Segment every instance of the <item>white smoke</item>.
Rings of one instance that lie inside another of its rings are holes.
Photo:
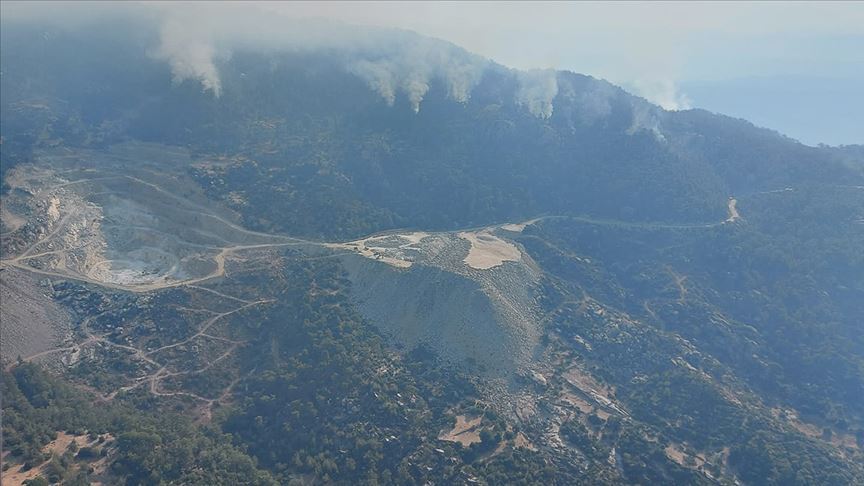
[[[377,51],[377,48],[367,52],[360,51],[353,53],[352,58],[360,58],[349,63],[348,70],[362,79],[383,98],[388,105],[393,105],[398,92],[406,96],[415,112],[419,112],[421,103],[430,89],[430,83],[434,80],[441,81],[446,87],[448,97],[458,102],[467,102],[474,87],[480,82],[483,73],[490,63],[481,57],[469,54],[441,41],[419,37],[413,37],[406,42],[402,41],[398,49],[389,51],[385,58],[373,61],[361,58]]]
[[[220,77],[214,61],[217,53],[212,41],[207,32],[194,28],[192,23],[186,22],[179,18],[167,18],[161,27],[159,47],[149,53],[155,58],[168,62],[171,67],[173,83],[178,84],[188,79],[198,80],[205,91],[211,91],[217,99],[221,94],[222,89]]]
[[[394,106],[396,95],[393,70],[387,62],[381,61],[373,62],[366,60],[359,60],[352,63],[348,66],[349,71],[366,81],[368,85],[380,95],[389,106]]]
[[[558,82],[558,99],[564,101],[564,106],[569,106],[569,113],[568,118],[571,123],[577,123],[581,125],[590,125],[609,116],[612,112],[612,101],[619,93],[619,89],[607,82],[591,78],[591,82],[586,83],[577,81],[575,84],[572,78],[562,77]]]
[[[464,103],[470,98],[470,94],[491,62],[445,42],[406,32],[345,25],[323,20],[299,20],[249,9],[216,10],[203,16],[194,4],[168,5],[156,8],[161,22],[159,46],[149,52],[153,57],[170,63],[174,83],[190,80],[199,81],[204,89],[219,97],[223,91],[217,61],[229,56],[229,49],[246,48],[258,50],[272,50],[336,49],[345,54],[345,70],[359,77],[389,105],[394,105],[398,96],[404,96],[415,112],[419,112],[421,104],[434,80],[442,83],[451,99]]]
[[[666,137],[662,131],[657,112],[662,113],[657,107],[645,102],[646,101],[637,99],[632,104],[632,118],[631,125],[627,131],[630,136],[640,131],[647,131],[651,133],[657,141],[662,143],[666,141]]]
[[[517,72],[518,88],[516,94],[516,103],[527,108],[529,112],[535,116],[546,119],[551,118],[553,111],[553,101],[558,92],[557,74],[555,70],[549,69],[535,70]]]
[[[427,77],[422,74],[414,72],[403,81],[403,89],[407,94],[412,107],[415,113],[419,113],[420,108],[420,104],[429,89],[429,85],[426,81]]]
[[[660,106],[666,110],[684,110],[692,108],[692,102],[686,94],[680,92],[675,81],[669,78],[660,78],[658,79],[643,79],[637,80],[632,83],[632,87],[635,93]]]
[[[345,71],[358,76],[390,106],[403,96],[415,112],[419,112],[423,101],[433,86],[442,86],[448,98],[460,103],[469,102],[473,89],[482,81],[485,71],[495,65],[486,58],[470,53],[450,43],[401,30],[350,25],[324,19],[304,18],[267,11],[255,4],[209,3],[205,5],[196,2],[158,3],[135,2],[94,7],[104,15],[109,12],[114,20],[157,22],[159,40],[147,50],[150,56],[170,65],[172,81],[177,84],[189,81],[199,82],[203,90],[218,98],[227,92],[219,71],[232,52],[247,50],[262,52],[297,51],[323,49],[342,57]],[[537,117],[549,118],[553,110],[552,104],[558,90],[555,70],[537,70],[527,72],[513,71],[519,84],[514,101]]]
[[[466,103],[470,98],[471,91],[480,81],[488,63],[484,62],[451,62],[442,66],[445,77],[448,81],[449,98],[461,103]]]

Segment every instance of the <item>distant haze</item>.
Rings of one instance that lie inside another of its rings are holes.
[[[510,67],[564,69],[605,78],[670,110],[697,107],[744,118],[810,144],[864,144],[864,2],[463,2],[355,3],[327,2],[284,5],[272,4],[264,8],[301,15],[321,15],[356,23],[395,26],[446,39]]]
[[[234,18],[239,11],[258,10],[293,17],[320,17],[356,24],[402,28],[451,41],[471,51],[508,66],[524,69],[545,68],[563,69],[605,78],[668,109],[704,108],[753,121],[811,145],[864,143],[864,76],[864,2],[727,2],[611,2],[607,3],[387,2],[260,2],[208,4],[137,4],[140,9],[182,12],[187,20],[169,27],[171,36],[179,43],[201,41],[194,36],[196,29],[225,28],[225,18]],[[72,9],[86,18],[89,13],[110,8],[101,3],[80,4],[70,7],[43,4],[20,5],[4,2],[3,14],[56,16],[55,21],[70,22]],[[196,45],[188,62],[209,57],[210,44]],[[153,54],[177,63],[169,44]],[[188,76],[199,76],[205,85],[216,77],[212,74],[188,72]],[[233,26],[251,37],[259,34],[253,26]],[[402,84],[422,88],[423,84],[409,81]],[[174,71],[190,68],[189,64],[179,64]],[[218,85],[209,87],[218,93]]]

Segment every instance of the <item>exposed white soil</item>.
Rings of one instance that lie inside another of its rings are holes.
[[[728,201],[728,205],[727,207],[729,215],[725,222],[728,223],[733,223],[741,218],[741,217],[737,209],[737,201],[734,197],[730,197]]]
[[[49,205],[47,209],[47,215],[50,222],[53,223],[57,222],[60,218],[60,201],[58,197],[52,196],[49,201]]]
[[[539,218],[535,218],[521,223],[510,223],[502,225],[501,229],[512,232],[519,233],[523,232],[526,227],[531,225],[539,221]]]
[[[506,261],[520,261],[522,257],[521,253],[515,245],[496,236],[489,229],[479,231],[458,233],[459,237],[467,241],[471,244],[468,254],[464,259],[465,263],[472,268],[482,270],[487,270],[501,265]]]
[[[349,242],[317,242],[247,230],[231,221],[232,216],[206,201],[196,201],[187,194],[191,181],[180,183],[171,175],[135,169],[111,170],[110,152],[99,165],[98,154],[71,155],[42,153],[38,165],[17,167],[12,178],[14,207],[30,208],[25,225],[8,239],[11,252],[4,253],[3,267],[25,270],[41,279],[73,279],[110,288],[140,292],[195,285],[225,276],[228,262],[243,260],[245,251],[294,247],[309,253],[309,258],[357,258],[367,264],[347,264],[363,314],[404,345],[431,344],[448,360],[458,363],[477,363],[492,377],[510,377],[529,363],[540,336],[537,297],[539,274],[528,265],[519,249],[497,226],[458,233],[397,232],[375,235]],[[60,350],[70,345],[42,340]]]
[[[228,220],[230,216],[178,193],[189,192],[175,186],[177,179],[158,173],[81,168],[79,164],[98,165],[95,161],[82,162],[68,153],[41,153],[38,165],[21,165],[10,171],[7,179],[12,189],[2,204],[24,209],[26,223],[14,222],[4,226],[17,227],[15,231],[4,234],[2,264],[50,277],[72,278],[113,288],[142,292],[196,283],[224,275],[225,259],[244,249],[275,247],[305,244],[303,240],[249,231]],[[78,158],[104,157],[108,167],[117,154],[87,154]],[[153,147],[146,146],[141,150],[158,157]]]
[[[366,258],[376,260],[398,268],[409,268],[413,264],[416,254],[419,250],[417,245],[430,234],[423,232],[413,232],[401,234],[388,234],[369,237],[345,243],[324,243],[324,247],[352,251]]]

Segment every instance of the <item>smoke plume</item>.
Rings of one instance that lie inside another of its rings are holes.
[[[151,50],[150,55],[156,59],[169,62],[171,68],[173,81],[176,85],[188,79],[199,81],[205,91],[211,91],[217,98],[222,94],[221,82],[218,71],[214,62],[217,52],[207,32],[197,31],[188,24],[177,18],[168,18],[163,22],[160,35],[160,44],[155,50]]]
[[[553,112],[553,101],[558,92],[557,74],[555,70],[547,69],[545,70],[535,70],[520,72],[516,73],[519,84],[516,95],[516,100],[517,104],[525,106],[532,115],[546,119],[551,117]]]
[[[433,86],[443,86],[449,99],[466,104],[489,68],[506,69],[481,56],[473,54],[448,42],[393,28],[351,25],[320,18],[302,18],[268,11],[255,4],[211,3],[139,3],[124,4],[93,4],[86,7],[56,3],[44,9],[42,5],[15,7],[17,17],[60,24],[67,28],[83,28],[103,24],[137,23],[155,28],[155,41],[146,49],[149,57],[169,64],[173,83],[195,82],[215,97],[226,96],[228,90],[220,74],[220,68],[234,53],[246,50],[263,53],[327,50],[343,60],[342,69],[360,79],[392,107],[399,98],[405,99],[415,112],[420,112],[424,100]],[[551,70],[521,71],[511,70],[519,86],[512,101],[538,117],[547,118],[552,115],[554,99],[558,91],[556,73]]]

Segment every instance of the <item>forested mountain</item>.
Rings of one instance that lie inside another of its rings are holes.
[[[345,69],[347,53],[312,50],[266,53],[235,50],[229,60],[217,61],[221,85],[219,98],[192,79],[172,87],[169,64],[147,56],[147,47],[158,42],[142,30],[131,42],[128,30],[103,32],[23,31],[10,27],[4,30],[4,149],[26,151],[35,133],[83,146],[100,146],[129,138],[189,147],[194,152],[242,158],[220,191],[242,191],[251,186],[285,190],[290,196],[251,203],[274,228],[295,234],[347,237],[402,226],[447,229],[545,214],[577,213],[628,220],[710,222],[724,215],[727,196],[781,188],[797,182],[860,180],[862,176],[835,162],[829,151],[811,148],[743,121],[701,111],[667,112],[602,80],[567,72],[519,73],[490,63],[465,102],[453,98],[445,80],[433,76],[416,114],[409,96],[397,91],[392,107],[359,76]],[[454,51],[472,64],[471,55],[442,42],[421,49]],[[408,33],[394,33],[391,43],[420,43]],[[304,221],[302,212],[327,222]],[[371,51],[369,57],[390,55]]]
[[[864,161],[860,147],[811,147],[742,120],[700,110],[666,111],[603,80],[570,72],[511,70],[449,44],[408,32],[314,24],[340,41],[271,46],[237,43],[228,51],[195,41],[195,57],[172,50],[169,27],[116,18],[84,29],[5,21],[0,36],[0,158],[2,162],[3,422],[4,476],[73,484],[357,484],[860,484],[864,479]],[[76,447],[57,451],[59,440],[71,437]]]

